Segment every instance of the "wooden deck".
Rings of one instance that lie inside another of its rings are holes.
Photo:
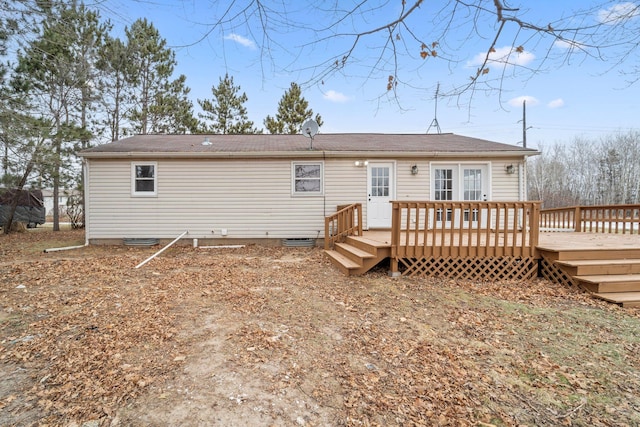
[[[543,276],[554,281],[579,286],[598,298],[627,307],[640,307],[640,235],[567,232],[542,232],[540,236],[540,242],[538,248]]]
[[[575,251],[582,252],[595,251],[605,249],[637,249],[640,253],[640,235],[634,235],[564,232],[563,232],[540,232],[537,248],[550,251],[565,252]],[[391,245],[391,230],[369,230],[363,232],[363,237],[376,243],[382,245]],[[516,239],[521,240],[521,232]]]
[[[533,201],[527,202],[392,201],[392,222],[390,230],[363,230],[362,205],[357,203],[343,207],[325,219],[325,249],[328,256],[346,274],[363,274],[386,258],[390,259],[389,274],[408,276],[438,276],[452,279],[525,281],[540,276],[556,282],[582,287],[597,297],[625,306],[640,306],[640,205],[612,205],[540,210],[540,202]]]
[[[581,287],[598,298],[628,307],[640,307],[640,235],[564,232],[539,232],[539,243],[536,247],[536,258],[540,260],[542,275],[550,280]],[[334,255],[329,255],[345,274],[362,274],[390,255],[391,247],[391,230],[371,230],[362,232],[362,236],[351,236],[344,243],[338,244]],[[357,261],[362,256],[366,257],[366,261]],[[522,238],[515,235],[516,240]]]

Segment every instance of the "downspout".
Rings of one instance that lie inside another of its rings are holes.
[[[524,193],[524,187],[525,189],[524,183],[526,170],[523,164],[522,163],[518,163],[518,191],[519,201],[526,201],[526,197]]]
[[[518,201],[524,201],[523,186],[523,170],[522,163],[518,161],[518,172],[517,176],[518,182]],[[524,218],[520,217],[518,220],[518,225],[522,230]]]
[[[43,252],[46,253],[69,250],[80,249],[89,246],[89,239],[87,229],[87,212],[86,208],[88,199],[88,191],[87,178],[88,174],[87,172],[88,166],[85,159],[83,159],[83,170],[84,192],[84,199],[85,203],[83,208],[84,210],[85,241],[84,245],[80,245],[65,247],[44,249]]]

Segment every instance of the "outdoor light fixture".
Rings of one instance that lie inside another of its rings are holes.
[[[365,160],[356,160],[354,163],[355,166],[358,167],[367,166],[369,162]]]
[[[511,165],[507,165],[505,168],[507,174],[514,174],[515,172],[515,168],[513,164],[509,164]]]
[[[417,175],[419,171],[417,164],[415,164],[411,166],[411,174],[413,175]]]

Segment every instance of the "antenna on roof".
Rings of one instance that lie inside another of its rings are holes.
[[[316,134],[317,134],[319,127],[317,123],[317,122],[312,119],[308,119],[302,126],[302,129],[303,135],[310,138],[311,142],[310,146],[310,150],[314,149],[313,148],[313,139]]]
[[[438,101],[439,89],[440,85],[438,81],[435,96],[435,101],[434,118],[428,128],[426,133],[429,134],[430,128],[435,127],[437,134],[441,134],[442,133],[437,117],[437,109]]]

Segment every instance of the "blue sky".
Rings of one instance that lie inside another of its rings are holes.
[[[442,37],[449,16],[445,1],[426,1],[408,20],[412,30],[422,41],[442,43],[435,47],[439,57],[419,58],[420,47],[407,30],[401,30],[396,44],[409,52],[398,56],[398,82],[395,95],[385,89],[389,75],[396,66],[388,61],[392,56],[378,57],[384,38],[374,35],[364,39],[340,72],[313,80],[335,56],[348,49],[353,37],[331,37],[337,33],[374,28],[397,17],[401,13],[400,0],[378,1],[375,8],[353,19],[342,20],[340,26],[330,26],[336,15],[335,10],[324,10],[313,2],[265,2],[287,10],[287,16],[267,15],[268,40],[254,14],[247,19],[212,26],[229,7],[234,14],[250,1],[225,2],[202,0],[105,0],[98,3],[103,17],[111,19],[116,33],[138,18],[145,17],[154,24],[176,53],[177,73],[185,74],[197,110],[196,98],[211,98],[211,88],[227,72],[247,95],[249,117],[261,129],[266,116],[275,114],[279,100],[292,81],[303,85],[303,94],[314,111],[322,116],[324,123],[319,132],[344,132],[424,133],[434,120],[434,96],[438,83],[442,94],[466,83],[475,72],[497,29],[495,18],[482,18],[474,28],[463,14],[450,23],[448,37]],[[640,84],[630,85],[631,76],[620,74],[637,66],[637,51],[617,66],[613,61],[604,62],[576,53],[567,59],[570,43],[558,44],[507,24],[496,46],[496,57],[511,52],[510,59],[520,66],[492,64],[487,77],[499,90],[439,98],[437,119],[442,131],[514,144],[522,140],[522,99],[527,99],[527,138],[529,147],[538,148],[572,141],[577,137],[596,138],[640,128]],[[534,5],[524,0],[508,2],[511,7],[522,7],[518,15],[544,27],[560,25],[559,20],[573,26],[599,24],[605,19],[615,20],[619,12],[627,12],[626,25],[638,29],[637,2],[566,0],[537,0]],[[353,1],[335,2],[346,9]],[[604,53],[614,58],[617,51],[607,49]],[[586,41],[586,34],[579,34],[576,39]],[[595,49],[584,47],[589,54],[596,54]],[[523,46],[520,54],[512,49],[517,46]]]

